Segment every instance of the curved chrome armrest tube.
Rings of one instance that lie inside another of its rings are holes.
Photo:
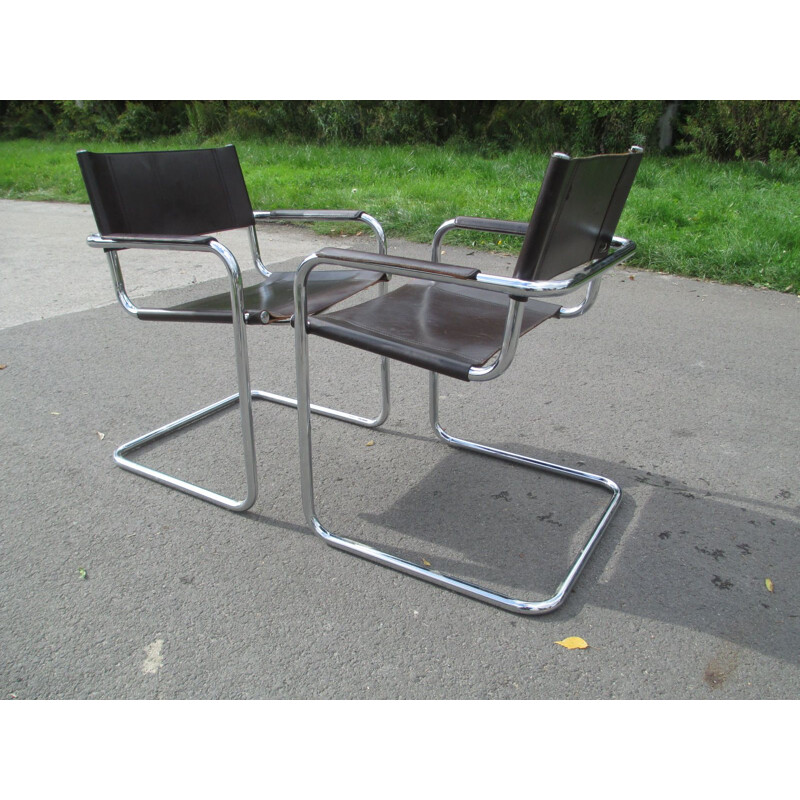
[[[486,218],[468,217],[458,217],[443,222],[436,231],[432,243],[432,261],[437,262],[440,256],[441,242],[447,232],[455,229],[472,230],[499,233],[506,235],[524,236],[528,229],[528,224],[520,222]]]
[[[632,255],[636,247],[633,241],[616,238],[611,243],[619,248],[607,255],[590,263],[566,279],[525,281],[518,279],[479,273],[475,279],[483,288],[528,297],[553,298],[565,295],[596,279],[609,269],[624,262]]]
[[[279,210],[275,211],[253,211],[255,223],[264,222],[274,222],[292,220],[328,220],[361,222],[371,228],[377,240],[378,254],[387,254],[387,246],[385,232],[377,219],[362,211],[357,212],[346,210],[337,211],[293,210]],[[250,226],[248,230],[251,251],[256,267],[267,278],[272,272],[264,265],[260,252],[255,226]]]
[[[91,234],[87,239],[87,244],[91,247],[109,250],[140,249],[155,249],[193,251],[211,250],[214,242],[218,243],[214,236],[173,236],[175,237],[132,235],[106,236],[98,234]]]
[[[213,253],[219,257],[225,265],[231,281],[232,308],[235,319],[241,315],[243,283],[241,270],[232,252],[212,236],[188,237],[162,237],[126,236],[110,237],[93,234],[86,239],[89,246],[103,249],[107,255],[118,300],[127,312],[135,315],[138,309],[127,294],[117,251],[129,249],[163,250]]]
[[[346,255],[324,256],[312,253],[299,265],[295,279],[295,286],[300,282],[305,283],[307,274],[320,263],[376,271],[403,276],[463,285],[467,281],[473,281],[485,290],[521,297],[555,298],[569,293],[594,280],[607,270],[629,258],[635,250],[635,242],[615,238],[613,244],[618,245],[618,249],[606,256],[593,262],[567,279],[543,281],[528,281],[478,272],[473,278],[466,278],[437,271],[426,271],[414,266],[414,259],[392,256],[390,264],[374,257],[371,263],[361,260],[349,259]],[[456,270],[464,268],[432,261],[432,265],[445,270],[449,265]]]

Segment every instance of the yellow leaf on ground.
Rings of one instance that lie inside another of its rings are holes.
[[[425,567],[429,567],[431,566],[431,562],[427,561],[423,556],[422,560],[423,564]]]
[[[774,586],[773,582],[770,578],[766,578],[765,583],[766,589],[770,592],[774,592]]]
[[[366,445],[368,447],[374,446],[374,440],[371,440],[367,442]]]
[[[554,642],[568,649],[585,649],[589,647],[586,641],[579,637],[572,636],[560,641]]]

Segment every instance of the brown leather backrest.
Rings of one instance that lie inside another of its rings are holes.
[[[627,153],[592,156],[572,159],[558,153],[551,157],[515,269],[514,277],[524,280],[547,280],[601,256],[607,252],[626,201],[642,156],[642,151],[636,148]]]
[[[189,150],[118,153],[95,153],[81,150],[77,156],[100,234],[198,235],[254,225],[253,212],[235,148],[230,145],[222,148]]]

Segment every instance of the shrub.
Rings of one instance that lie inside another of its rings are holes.
[[[445,144],[490,155],[517,147],[539,152],[562,150],[574,155],[624,150],[634,143],[656,151],[666,110],[676,111],[672,133],[676,152],[700,154],[716,160],[795,158],[800,151],[800,103],[793,101],[548,100],[449,100],[187,101],[106,101],[0,101],[0,137],[14,138],[55,136],[136,141],[185,132],[199,141],[224,134],[237,138],[279,139],[290,143],[305,142],[357,144]]]
[[[55,111],[54,104],[47,101],[0,101],[0,134],[4,138],[40,138],[53,131],[55,123]]]
[[[700,153],[717,160],[742,159],[774,159],[789,156],[796,156],[800,151],[800,104],[796,101],[778,101],[728,100],[724,101],[696,101],[689,103],[679,131],[682,139],[680,149],[685,152]]]
[[[226,101],[193,101],[186,104],[186,109],[189,131],[201,139],[221,133],[228,126],[228,111]]]

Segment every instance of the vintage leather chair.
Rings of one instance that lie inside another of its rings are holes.
[[[314,210],[253,211],[235,148],[231,145],[219,148],[172,151],[115,153],[78,152],[77,156],[99,232],[88,237],[88,245],[105,251],[119,302],[126,311],[140,320],[228,324],[233,326],[238,392],[120,446],[113,455],[117,463],[127,470],[234,511],[243,511],[254,505],[257,495],[252,399],[261,399],[296,407],[296,399],[251,389],[245,326],[287,322],[292,313],[294,272],[272,272],[262,263],[256,229],[258,223],[291,220],[353,220],[370,226],[378,241],[378,253],[386,253],[385,235],[378,221],[362,211]],[[127,455],[136,450],[238,403],[240,408],[247,492],[239,501],[133,461]],[[166,308],[138,308],[126,291],[119,255],[130,248],[160,251],[195,251],[221,259],[230,280],[230,291]],[[377,283],[382,293],[387,285],[374,270],[322,271],[309,285],[309,313],[317,313]],[[233,229],[247,229],[253,261],[262,278],[257,284],[244,288],[241,269],[233,253],[212,234]],[[380,425],[388,413],[388,362],[381,366],[382,408],[377,417],[368,418],[314,405],[315,412],[369,427]]]
[[[519,338],[549,318],[571,319],[585,313],[595,301],[601,275],[633,254],[636,245],[614,233],[643,154],[639,147],[626,153],[576,158],[557,153],[552,156],[529,224],[460,216],[443,224],[435,235],[431,262],[327,247],[307,257],[298,269],[295,288],[295,324],[298,386],[298,414],[303,506],[308,523],[328,544],[480,600],[521,614],[543,614],[560,607],[617,509],[622,494],[616,483],[608,478],[458,438],[444,431],[438,422],[438,376],[442,374],[464,381],[489,381],[502,375],[514,358]],[[553,595],[543,600],[518,600],[327,530],[318,518],[315,507],[309,396],[308,337],[317,336],[417,366],[430,372],[430,419],[436,435],[449,445],[570,479],[593,484],[608,492],[609,499],[597,523]],[[525,236],[513,277],[487,275],[474,268],[439,263],[439,251],[443,235],[453,227]],[[314,270],[327,264],[414,279],[381,297],[325,314],[311,314],[310,297]],[[568,307],[548,301],[582,288],[586,291],[581,303]]]

